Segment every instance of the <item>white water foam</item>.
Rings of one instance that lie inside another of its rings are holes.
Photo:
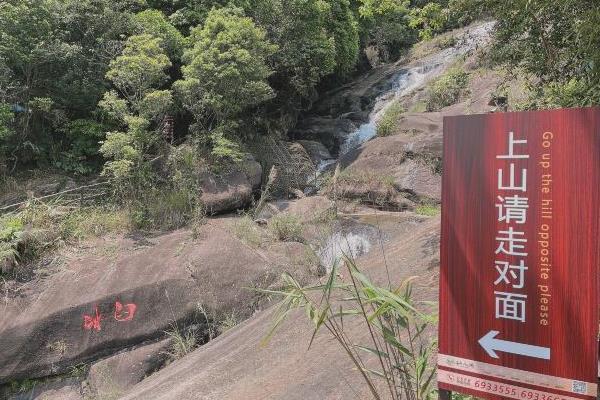
[[[428,57],[419,65],[407,69],[403,69],[392,77],[392,88],[378,96],[368,121],[360,126],[353,132],[348,135],[340,148],[340,155],[345,154],[376,136],[377,126],[378,121],[386,110],[395,100],[404,96],[416,89],[422,87],[459,57],[474,50],[489,39],[491,30],[495,22],[487,22],[465,32],[459,39],[456,45],[441,51]]]

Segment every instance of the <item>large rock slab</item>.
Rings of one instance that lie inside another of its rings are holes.
[[[167,352],[171,342],[169,339],[158,342],[141,346],[140,347],[122,352],[110,357],[99,361],[90,366],[87,381],[88,387],[93,396],[101,399],[106,398],[115,398],[131,387],[140,382],[147,376],[156,371],[166,363],[167,359]]]
[[[24,392],[10,395],[5,395],[8,397],[1,397],[3,393],[0,393],[0,398],[10,400],[85,400],[79,379],[75,378],[69,378],[65,379],[59,379],[36,383],[32,389]]]
[[[121,400],[222,400],[269,400],[273,399],[314,400],[366,399],[371,397],[359,374],[342,349],[338,347],[326,331],[318,334],[310,349],[306,348],[312,336],[312,329],[303,312],[293,314],[277,333],[265,346],[262,342],[272,326],[274,315],[270,309],[256,315],[242,324],[187,356],[141,382],[123,396]],[[413,225],[408,235],[393,233],[398,223],[389,215],[380,215],[383,226],[387,224],[391,228],[382,227],[391,238],[388,242],[374,245],[371,252],[357,261],[367,275],[376,282],[386,285],[388,269],[393,285],[410,276],[416,276],[414,292],[417,300],[436,298],[437,285],[432,284],[437,279],[438,271],[439,220],[435,218]],[[358,341],[367,340],[368,332],[359,329],[347,319],[348,334]]]
[[[327,217],[327,213],[332,211],[334,207],[334,204],[331,200],[324,196],[310,196],[292,200],[277,200],[268,204],[261,218],[269,218],[273,215],[280,213],[288,213],[297,216],[306,227],[309,223],[323,219]]]
[[[412,141],[404,136],[397,136],[379,137],[365,143],[360,147],[344,155],[340,160],[343,171],[337,179],[337,184],[329,188],[329,195],[336,195],[350,199],[357,199],[381,208],[396,210],[411,209],[416,203],[424,203],[439,202],[441,198],[441,165],[442,149],[440,136],[433,136]]]
[[[200,177],[200,187],[202,192],[200,199],[204,206],[207,213],[211,215],[232,211],[248,206],[252,201],[253,193],[260,188],[262,177],[262,168],[260,164],[253,159],[248,159],[236,165],[221,173],[207,172],[202,173]]]
[[[0,300],[0,385],[16,379],[43,377],[67,372],[70,366],[95,360],[148,340],[162,337],[173,324],[201,323],[206,320],[198,317],[199,305],[213,315],[224,315],[234,311],[239,319],[246,318],[254,312],[258,294],[245,288],[252,287],[265,287],[273,283],[286,268],[293,268],[285,249],[267,248],[257,251],[241,242],[230,230],[231,218],[212,219],[198,228],[195,239],[190,231],[182,230],[155,237],[128,237],[113,241],[99,241],[64,260],[61,271],[41,281],[32,282],[20,290],[21,297]]]
[[[326,160],[330,160],[333,158],[328,149],[321,142],[308,140],[298,140],[297,142],[305,149],[315,167],[318,167],[322,162]]]

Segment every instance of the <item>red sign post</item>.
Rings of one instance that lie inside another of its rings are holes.
[[[533,400],[584,399],[597,397],[599,300],[600,224],[600,109],[589,108],[449,117],[444,119],[444,166],[443,179],[438,384],[440,389],[462,392],[489,399],[505,398]]]

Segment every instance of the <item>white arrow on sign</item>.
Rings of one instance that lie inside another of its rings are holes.
[[[536,358],[548,360],[550,359],[550,348],[531,345],[497,339],[495,338],[500,332],[491,330],[478,341],[485,351],[493,358],[499,358],[496,351]]]

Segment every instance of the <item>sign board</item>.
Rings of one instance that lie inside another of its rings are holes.
[[[441,389],[461,392],[489,399],[501,398],[547,400],[597,398],[598,355],[600,231],[600,109],[588,108],[448,117],[444,119],[444,156],[443,175],[438,384]]]

